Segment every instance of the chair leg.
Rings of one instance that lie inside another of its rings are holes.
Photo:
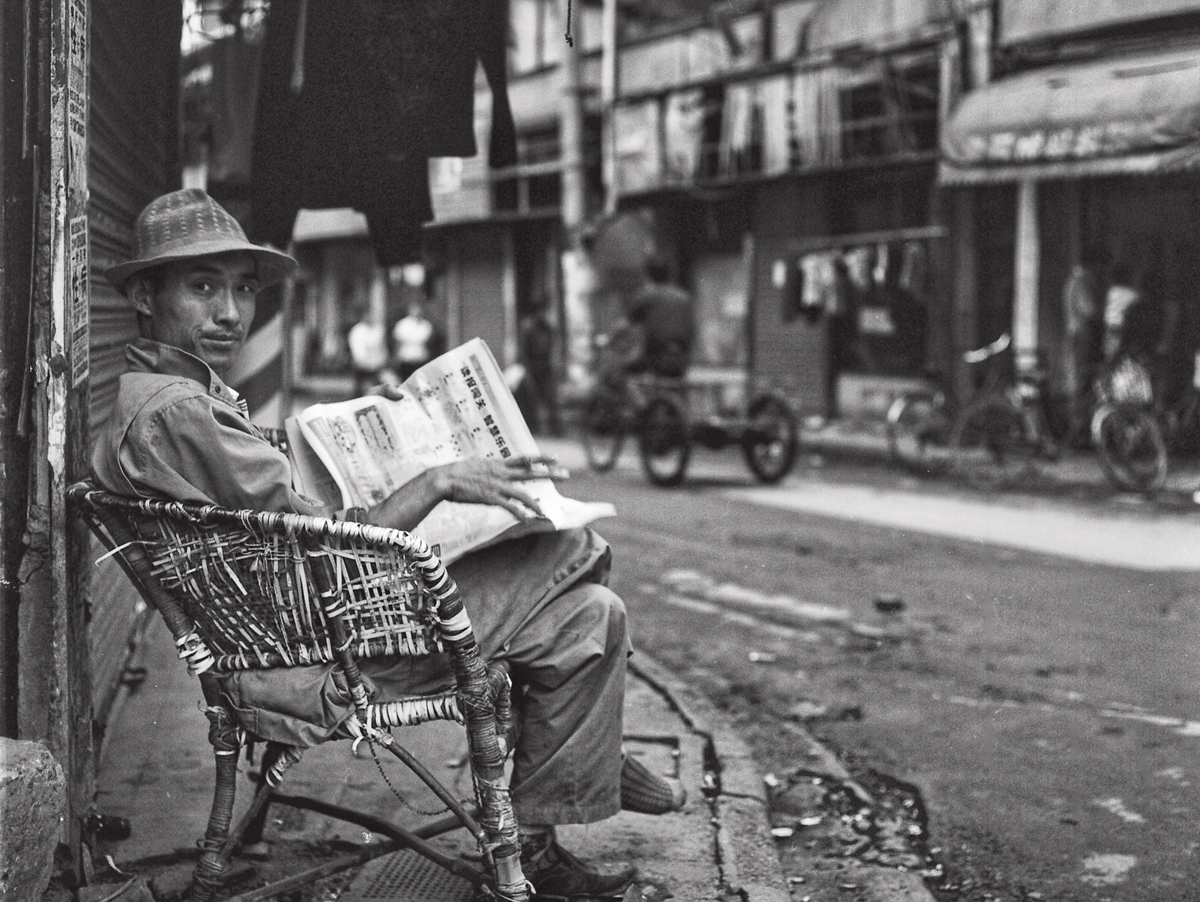
[[[229,729],[217,726],[219,719],[229,717],[222,709],[210,709],[209,716],[214,725],[210,729],[210,739],[213,743],[217,766],[216,785],[208,828],[201,844],[201,854],[194,874],[191,901],[196,902],[210,902],[218,888],[234,849],[256,823],[261,824],[265,819],[272,794],[287,768],[300,760],[303,750],[274,743],[269,744],[262,763],[262,774],[253,800],[245,813],[234,827],[230,828],[235,797],[238,756],[241,744],[241,734],[236,725]]]
[[[255,817],[248,822],[241,838],[242,845],[253,845],[262,842],[267,819],[270,809],[269,798],[267,803],[263,804]],[[260,774],[256,781],[256,794],[263,791],[266,785],[263,778]]]
[[[254,817],[247,822],[240,840],[243,846],[256,844],[262,842],[267,820],[270,810],[270,801],[269,797]],[[268,742],[263,751],[255,784],[255,790],[256,794],[262,791],[268,780],[271,765],[277,758],[279,750],[275,748],[275,744]]]
[[[286,770],[301,760],[303,753],[302,749],[277,743],[269,743],[267,752],[264,756],[262,775],[254,797],[246,812],[226,837],[221,852],[223,859],[227,861],[232,855],[235,848],[241,843],[253,825],[264,821],[275,790],[280,784]]]
[[[515,902],[524,902],[529,898],[526,882],[519,862],[519,845],[514,841],[505,841],[505,832],[516,833],[507,784],[502,771],[489,779],[479,768],[480,761],[472,747],[472,759],[475,765],[474,778],[475,788],[481,803],[478,820],[470,814],[423,764],[385,732],[375,740],[385,749],[402,762],[436,794],[451,810],[460,823],[470,831],[488,858],[498,898]],[[422,844],[410,846],[416,851],[426,854]]]
[[[235,798],[238,758],[242,743],[241,731],[225,708],[211,705],[205,712],[210,721],[209,740],[213,747],[216,773],[214,793],[208,824],[204,838],[200,842],[201,854],[194,873],[191,899],[197,902],[210,902],[220,885],[221,877],[228,865],[228,856],[221,854],[229,832]]]

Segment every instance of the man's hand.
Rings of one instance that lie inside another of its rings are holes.
[[[433,468],[429,472],[434,482],[436,494],[443,500],[465,503],[487,504],[503,507],[520,520],[543,515],[540,505],[518,483],[533,479],[562,479],[566,477],[566,471],[556,466],[552,458],[519,457],[505,460],[489,459],[471,459],[458,461]]]
[[[397,382],[385,381],[367,389],[366,395],[371,395],[380,396],[390,400],[400,400],[405,394],[401,384]]]

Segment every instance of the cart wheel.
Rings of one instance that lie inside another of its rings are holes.
[[[643,467],[648,478],[652,483],[662,486],[676,486],[682,483],[691,452],[691,437],[686,411],[680,402],[670,397],[660,396],[650,400],[642,414],[639,433],[639,448]]]
[[[592,470],[599,472],[607,472],[615,466],[619,458],[627,432],[629,412],[625,409],[628,399],[616,392],[602,388],[589,398],[585,405],[582,420],[582,438],[587,461]]]
[[[776,483],[785,477],[792,469],[798,448],[798,429],[795,417],[790,408],[780,397],[764,396],[754,400],[749,409],[749,421],[741,441],[742,452],[748,466],[760,482],[768,484]]]
[[[1101,467],[1109,481],[1121,490],[1148,493],[1156,492],[1164,485],[1168,469],[1168,453],[1161,427],[1151,412],[1140,405],[1117,403],[1102,405],[1096,412],[1093,423],[1093,431]]]
[[[979,488],[1007,488],[1034,473],[1037,445],[1027,434],[1021,411],[1007,399],[998,397],[984,397],[965,408],[956,424],[952,439],[954,450],[954,466],[958,474]]]

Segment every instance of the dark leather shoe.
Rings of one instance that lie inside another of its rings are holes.
[[[554,839],[532,854],[522,850],[521,862],[525,877],[534,888],[535,900],[620,897],[637,875],[637,869],[632,867],[612,874],[602,874],[560,846]]]

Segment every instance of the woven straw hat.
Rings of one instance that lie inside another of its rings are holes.
[[[289,255],[249,242],[242,228],[226,210],[200,189],[182,189],[164,195],[149,203],[136,219],[133,259],[109,268],[104,274],[116,290],[124,294],[130,278],[137,273],[164,263],[207,255],[240,251],[248,252],[254,257],[261,288],[276,284],[296,272],[297,262]]]

